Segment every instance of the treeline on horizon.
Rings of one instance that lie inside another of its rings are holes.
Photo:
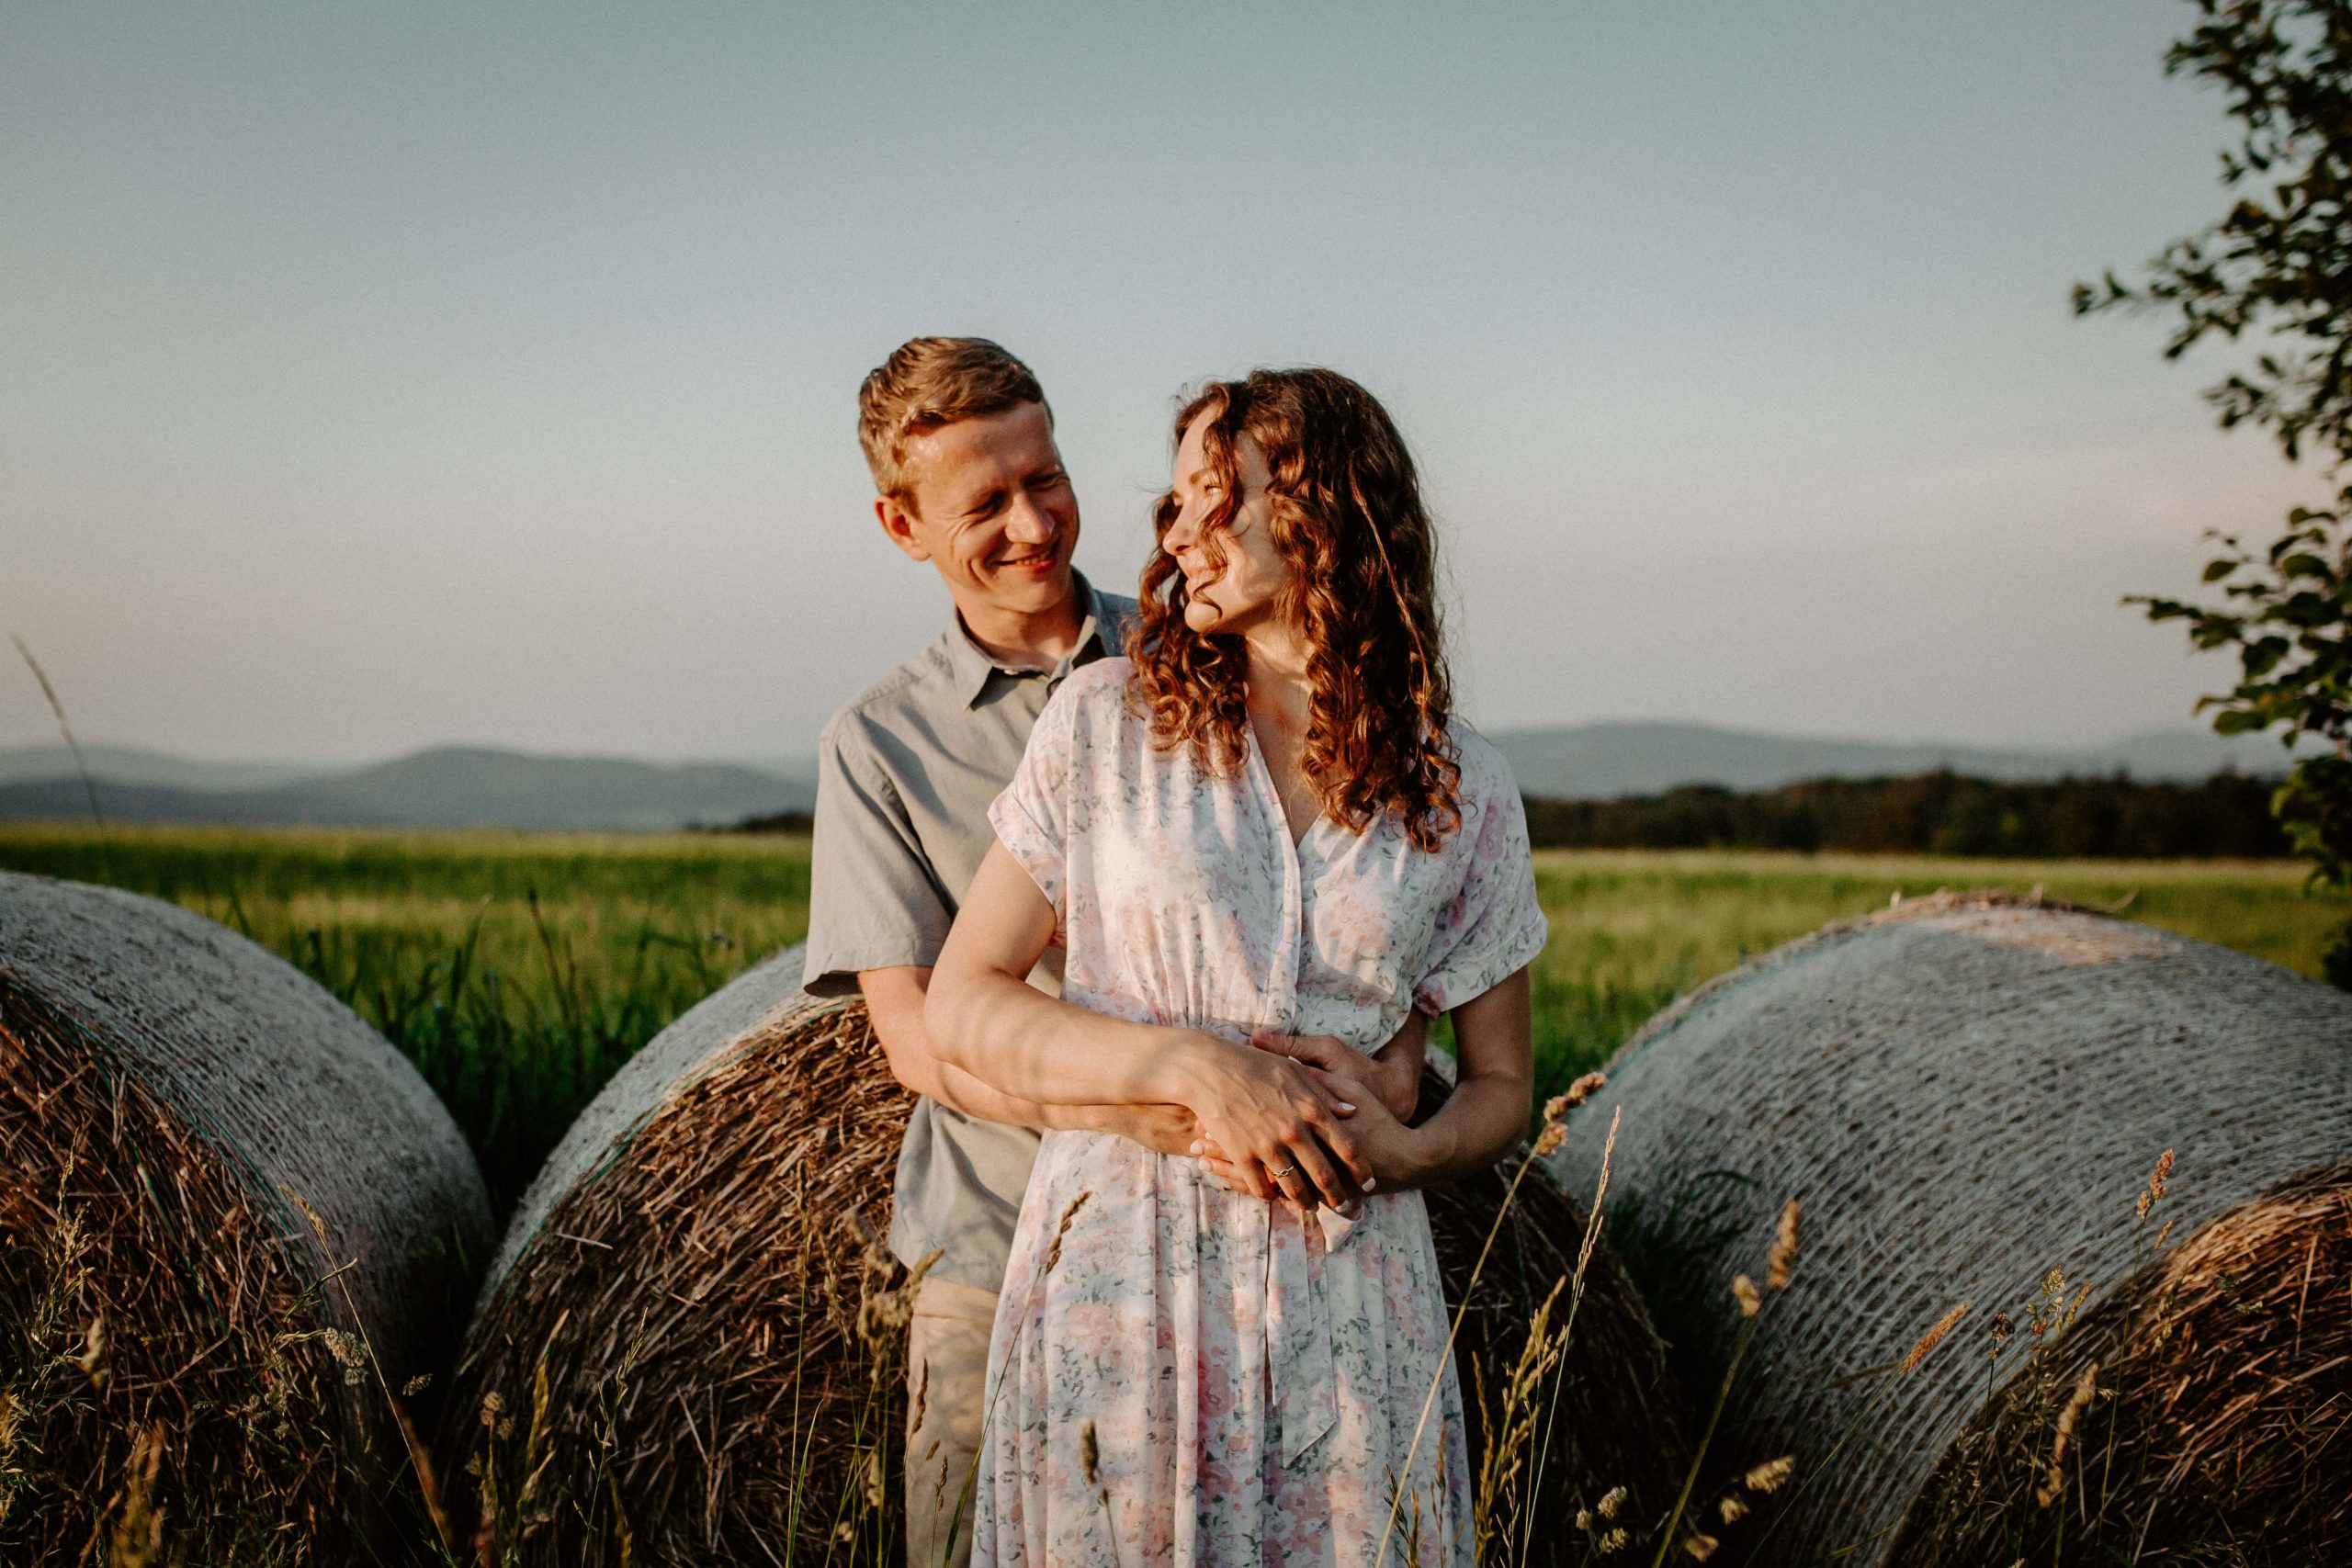
[[[1709,785],[1680,786],[1661,794],[1605,800],[1525,799],[1531,839],[1536,848],[1658,849],[1736,849],[2041,858],[2271,858],[2292,852],[2268,808],[2276,780],[2225,773],[2194,784],[2141,782],[2120,776],[2007,784],[1941,772],[1908,777],[1813,780],[1750,793]]]

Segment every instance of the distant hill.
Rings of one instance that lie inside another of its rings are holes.
[[[98,777],[99,804],[110,820],[127,822],[441,827],[497,826],[545,829],[664,830],[810,808],[814,784],[731,763],[655,764],[629,759],[548,757],[484,748],[442,748],[342,773],[274,787],[210,789],[127,783]],[[68,774],[0,784],[0,819],[81,819],[89,813],[79,778]]]
[[[98,745],[82,747],[83,758],[94,776],[119,784],[181,789],[214,790],[273,788],[318,777],[335,771],[330,767],[260,762],[217,761],[191,759],[139,747]],[[74,755],[62,743],[0,749],[0,785],[78,776]]]
[[[2276,740],[2257,737],[2229,739],[2195,730],[2149,732],[2079,750],[1991,749],[1933,743],[1887,743],[1792,737],[1698,725],[1650,722],[1603,722],[1572,728],[1491,731],[1525,794],[1559,799],[1605,799],[1658,794],[1680,784],[1711,784],[1744,791],[1764,790],[1807,779],[1910,776],[1941,770],[2006,783],[2125,774],[2143,782],[2196,783],[2225,770],[2252,774],[2282,773],[2290,759]]]

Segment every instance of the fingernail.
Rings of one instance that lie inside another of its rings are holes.
[[[1342,1100],[1337,1102],[1340,1110],[1345,1112],[1353,1112],[1357,1108],[1354,1104]]]
[[[1200,1156],[1204,1151],[1204,1144],[1198,1139],[1190,1144],[1188,1153],[1193,1156]]]
[[[1363,1184],[1364,1190],[1368,1192],[1374,1190],[1377,1184],[1375,1177],[1367,1177]]]

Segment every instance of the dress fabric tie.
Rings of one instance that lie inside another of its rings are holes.
[[[1333,1313],[1332,1292],[1340,1287],[1325,1265],[1331,1255],[1345,1246],[1358,1221],[1325,1207],[1313,1210],[1311,1221],[1290,1203],[1262,1204],[1267,1267],[1267,1364],[1271,1391],[1279,1414],[1282,1464],[1289,1468],[1331,1430],[1338,1421],[1338,1376],[1341,1360],[1335,1337],[1340,1323],[1362,1321],[1353,1313]]]

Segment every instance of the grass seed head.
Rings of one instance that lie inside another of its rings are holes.
[[[1718,1507],[1720,1518],[1726,1525],[1737,1522],[1749,1512],[1748,1505],[1735,1492],[1722,1496]]]
[[[1913,1371],[1927,1359],[1958,1324],[1970,1308],[1971,1302],[1963,1301],[1950,1311],[1923,1335],[1905,1356],[1900,1365],[1899,1372],[1906,1374]]]
[[[1742,1483],[1747,1490],[1765,1495],[1775,1493],[1787,1480],[1793,1472],[1794,1455],[1786,1455],[1754,1467],[1744,1475]]]
[[[1767,1285],[1775,1290],[1785,1290],[1791,1282],[1800,1243],[1801,1204],[1792,1199],[1785,1203],[1781,1213],[1774,1241],[1768,1256]]]
[[[2175,1151],[2168,1147],[2159,1156],[2137,1203],[2137,1218],[2144,1220],[2154,1206],[2166,1196],[2169,1178],[2175,1161]]]
[[[87,1377],[95,1389],[103,1390],[110,1380],[111,1373],[107,1355],[107,1338],[103,1314],[93,1318],[85,1336],[85,1347],[75,1364]]]
[[[1695,1533],[1684,1540],[1684,1550],[1694,1561],[1702,1562],[1709,1560],[1719,1548],[1720,1542],[1717,1538],[1702,1533]]]
[[[1626,1500],[1628,1494],[1626,1486],[1621,1484],[1611,1489],[1600,1500],[1597,1506],[1599,1517],[1604,1520],[1612,1520]]]
[[[1760,1312],[1762,1302],[1760,1292],[1752,1280],[1746,1273],[1736,1275],[1730,1290],[1736,1300],[1742,1318],[1753,1318]]]
[[[1602,1554],[1611,1553],[1625,1548],[1630,1542],[1629,1531],[1621,1526],[1611,1529],[1599,1543],[1598,1551]]]
[[[2095,1361],[2086,1366],[2057,1419],[2045,1477],[2035,1495],[2036,1506],[2047,1509],[2063,1495],[2064,1484],[2064,1462],[2077,1419],[2095,1396],[2098,1364]]]
[[[1049,1275],[1058,1264],[1064,1240],[1077,1215],[1091,1197],[1091,1189],[1080,1192],[1066,1208],[1060,1217],[1049,1247],[1043,1272]]]

